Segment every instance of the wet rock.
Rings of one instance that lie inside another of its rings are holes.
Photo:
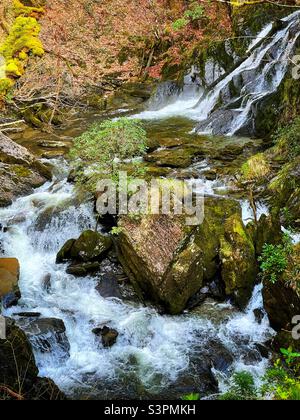
[[[258,344],[255,344],[256,349],[258,350],[260,354],[263,358],[268,359],[270,355],[271,351],[270,350],[266,345],[260,343],[256,343]]]
[[[166,149],[168,150],[159,150],[150,154],[146,155],[144,159],[148,162],[154,163],[158,166],[174,168],[186,168],[192,164],[194,154],[192,150],[186,149],[170,149],[172,150]]]
[[[6,318],[6,330],[7,340],[0,340],[0,383],[17,392],[22,383],[21,398],[31,400],[53,400],[62,400],[67,398],[65,396],[51,380],[38,378],[38,372],[31,346],[24,332],[19,328],[15,324],[12,320]],[[4,390],[0,390],[0,399],[18,399],[18,397],[14,397],[10,394],[5,393]],[[16,371],[16,365],[18,368]]]
[[[228,371],[234,362],[234,358],[232,353],[226,348],[220,340],[216,339],[209,339],[205,344],[205,348],[204,353],[206,353],[212,365],[217,371],[225,373]]]
[[[19,313],[14,313],[13,316],[23,318],[37,318],[41,317],[41,313],[35,312],[17,312]]]
[[[256,310],[255,308],[253,312],[257,323],[260,324],[261,324],[264,318],[265,314],[263,310],[264,309],[258,308]]]
[[[65,143],[64,142],[48,141],[41,141],[37,143],[40,147],[53,149],[58,149],[67,147]]]
[[[227,295],[236,294],[236,302],[246,304],[246,299],[250,297],[255,280],[256,267],[253,242],[246,235],[241,216],[241,210],[239,204],[233,200],[223,199],[207,198],[205,202],[205,217],[203,223],[198,226],[187,226],[185,217],[163,215],[157,216],[145,216],[136,221],[126,217],[121,218],[119,224],[122,230],[118,238],[117,246],[119,259],[125,271],[139,295],[152,299],[157,303],[163,304],[167,311],[174,314],[179,313],[185,308],[188,300],[198,292],[203,286],[215,280],[220,268],[220,247],[223,247],[223,281],[227,283]],[[234,225],[240,227],[235,233]],[[229,245],[225,248],[225,239]],[[228,254],[224,255],[225,249],[228,250]],[[234,245],[238,246],[235,251]]]
[[[262,215],[259,220],[257,226],[250,222],[247,228],[248,231],[252,237],[255,244],[256,251],[256,255],[259,256],[262,254],[263,248],[265,244],[271,244],[276,245],[281,243],[283,235],[282,236],[281,224],[279,218],[275,219],[272,215],[266,216],[267,215]]]
[[[258,269],[256,260],[255,249],[253,242],[247,232],[239,215],[236,214],[229,217],[226,221],[224,226],[225,230],[224,235],[221,239],[220,257],[221,261],[221,274],[227,296],[231,296],[236,304],[241,308],[245,308],[252,294],[253,289],[257,279]]]
[[[67,269],[66,272],[71,275],[73,275],[77,277],[83,277],[91,273],[94,273],[99,270],[100,266],[101,265],[97,262],[90,262],[86,263],[70,265]]]
[[[70,252],[72,259],[81,260],[85,262],[101,259],[112,246],[112,241],[110,237],[106,236],[94,231],[89,230],[82,233],[80,237],[76,240],[72,247]]]
[[[101,337],[102,343],[105,348],[111,347],[116,343],[119,333],[114,329],[112,329],[106,326],[105,326],[101,328],[97,328],[92,331],[96,336]]]
[[[83,232],[80,237],[76,240],[71,239],[65,244],[59,252],[57,256],[57,263],[63,262],[67,260],[73,260],[73,261],[86,263],[90,262],[101,261],[106,255],[112,246],[112,241],[110,237],[101,234],[92,230],[88,230]]]
[[[118,279],[116,275],[112,273],[107,273],[109,274],[104,275],[97,286],[96,289],[102,297],[107,298],[116,298],[121,299],[122,297],[120,289],[118,282]]]
[[[12,307],[17,306],[19,301],[21,297],[21,295],[20,291],[15,291],[17,292],[12,292],[5,295],[2,299],[2,305],[4,309],[8,309]]]
[[[34,318],[30,316],[28,317],[22,317],[17,320],[17,323],[27,335],[30,341],[36,350],[42,353],[49,353],[55,350],[59,354],[62,359],[69,357],[70,345],[66,333],[66,329],[63,321],[55,318]]]
[[[67,241],[58,253],[56,259],[56,263],[58,264],[63,263],[71,259],[71,250],[73,246],[76,241],[75,239],[71,239]]]
[[[6,136],[0,133],[0,162],[7,164],[14,164],[23,166],[34,170],[42,176],[47,179],[51,179],[51,174],[48,168],[40,162],[24,147],[19,145]]]
[[[43,289],[47,291],[48,293],[51,289],[51,274],[47,274],[47,276],[46,274],[42,280]]]

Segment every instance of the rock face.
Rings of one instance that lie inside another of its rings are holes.
[[[6,328],[7,340],[0,339],[0,399],[58,400],[65,400],[65,396],[50,379],[38,377],[38,369],[36,366],[34,356],[29,342],[25,334],[16,326],[12,320],[6,319],[7,330]]]
[[[20,292],[18,286],[19,277],[20,273],[20,268],[19,261],[14,258],[0,258],[0,302],[2,299],[2,304],[7,308],[15,305],[18,303],[18,299],[21,297]]]
[[[196,227],[186,226],[184,217],[163,215],[142,217],[139,221],[134,221],[127,217],[122,218],[120,222],[121,232],[117,246],[119,259],[136,290],[142,295],[164,305],[167,311],[173,314],[180,313],[186,306],[189,299],[197,293],[203,286],[216,280],[224,285],[226,295],[232,297],[239,306],[244,307],[250,297],[256,278],[255,248],[253,242],[246,232],[241,216],[241,210],[239,204],[232,200],[207,198],[205,202],[205,215],[204,222]],[[241,271],[241,262],[243,266]]]
[[[20,195],[29,194],[33,188],[39,187],[49,179],[51,179],[51,174],[48,168],[37,160],[27,149],[19,145],[1,133],[0,134],[0,206],[9,206],[14,198]]]

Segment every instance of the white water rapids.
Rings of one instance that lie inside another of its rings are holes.
[[[70,357],[61,359],[61,349],[54,347],[51,353],[42,353],[35,349],[40,375],[50,377],[64,390],[69,394],[73,394],[78,389],[84,389],[88,394],[96,383],[116,383],[120,380],[137,381],[150,393],[159,393],[166,387],[170,385],[185,371],[189,371],[189,363],[195,347],[204,346],[208,338],[218,339],[233,356],[235,360],[228,375],[235,369],[251,371],[257,378],[263,373],[269,361],[258,354],[255,344],[266,342],[274,332],[270,329],[266,315],[260,325],[255,320],[253,309],[262,308],[261,288],[257,286],[246,313],[239,313],[229,305],[219,304],[210,301],[198,310],[175,317],[159,315],[155,309],[132,303],[126,303],[117,299],[103,299],[95,289],[97,278],[76,278],[65,273],[66,266],[55,264],[56,254],[62,245],[70,238],[76,238],[85,229],[95,225],[92,204],[71,204],[74,197],[73,187],[64,180],[48,183],[29,196],[17,199],[10,208],[0,209],[0,221],[3,226],[9,226],[7,233],[0,232],[0,240],[4,247],[5,255],[18,258],[21,266],[20,288],[22,293],[22,299],[18,306],[5,311],[5,315],[10,316],[17,312],[32,311],[41,313],[43,317],[52,317],[62,319],[66,327],[66,332],[70,345]],[[105,349],[92,332],[92,329],[105,322],[120,332],[117,343],[110,349]],[[45,230],[41,232],[36,230],[36,222],[47,208],[57,207],[63,203],[69,203],[69,207],[53,216],[46,225]],[[44,276],[51,274],[51,289],[47,291],[44,286]],[[107,399],[113,395],[106,394]]]
[[[189,91],[186,87],[173,102],[163,106],[158,110],[147,110],[135,116],[141,119],[152,120],[179,116],[198,121],[197,132],[205,134],[217,134],[236,135],[241,129],[246,128],[250,134],[253,129],[253,122],[256,105],[269,96],[277,91],[287,72],[299,34],[300,10],[281,20],[282,28],[271,36],[273,25],[268,25],[255,37],[248,50],[249,56],[236,67],[233,71],[221,78],[221,80],[210,88],[201,91],[199,98],[199,91],[194,86]],[[234,86],[236,93],[232,96],[230,87]]]

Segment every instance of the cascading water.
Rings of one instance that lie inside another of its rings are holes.
[[[161,396],[166,389],[171,389],[183,375],[193,375],[200,384],[202,380],[192,368],[198,363],[215,364],[216,374],[223,384],[234,368],[250,370],[257,378],[263,373],[269,359],[263,359],[256,345],[269,339],[273,333],[265,316],[260,324],[256,321],[253,310],[262,307],[261,289],[258,285],[246,312],[240,313],[228,304],[219,304],[209,300],[197,310],[175,317],[161,315],[153,308],[112,298],[104,300],[96,290],[97,278],[76,278],[66,273],[64,265],[56,265],[55,261],[57,252],[67,239],[77,237],[85,229],[95,225],[92,204],[80,204],[77,200],[72,186],[64,179],[45,185],[29,196],[16,200],[11,207],[0,210],[1,225],[9,227],[6,232],[0,232],[5,255],[19,258],[21,268],[20,288],[23,296],[18,306],[5,311],[5,315],[20,319],[13,314],[23,311],[36,312],[47,318],[57,318],[64,321],[69,345],[69,354],[62,354],[62,348],[53,340],[52,352],[42,352],[34,336],[30,336],[40,371],[40,375],[50,377],[70,395],[86,395],[101,398],[133,397],[157,395]],[[110,349],[105,349],[91,330],[103,323],[117,329],[120,335],[116,344]],[[228,366],[224,367],[212,357],[216,353],[215,346],[227,354]],[[45,287],[45,275],[51,277],[51,287]],[[43,217],[49,209],[53,215],[49,220]],[[183,391],[177,391],[176,398]]]
[[[269,25],[260,32],[250,45],[247,53],[248,57],[241,62],[233,71],[223,77],[216,84],[202,92],[200,98],[195,95],[186,102],[181,93],[177,101],[167,105],[156,111],[151,109],[139,114],[139,118],[146,119],[152,119],[167,118],[175,116],[182,116],[198,121],[196,131],[200,133],[235,135],[241,134],[246,135],[255,133],[255,123],[257,111],[264,100],[277,91],[287,72],[299,36],[300,10],[280,21],[279,29],[274,34],[273,25]]]

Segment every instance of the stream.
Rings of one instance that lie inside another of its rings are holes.
[[[40,313],[42,318],[63,320],[66,329],[59,336],[50,328],[43,337],[29,334],[34,350],[40,376],[50,377],[70,398],[93,399],[148,398],[169,399],[200,390],[203,396],[215,394],[217,387],[213,381],[218,381],[219,392],[225,389],[232,374],[236,371],[250,371],[258,382],[269,364],[269,354],[264,344],[273,337],[274,333],[263,310],[261,284],[255,287],[251,301],[244,312],[238,311],[229,302],[221,303],[208,298],[202,305],[179,316],[162,315],[159,310],[130,297],[123,299],[101,297],[96,287],[101,279],[94,277],[76,278],[66,273],[67,266],[55,264],[57,252],[68,239],[78,237],[83,230],[93,228],[96,223],[92,203],[79,200],[72,184],[68,183],[68,165],[63,156],[75,136],[100,119],[112,117],[94,113],[88,113],[75,120],[71,126],[54,134],[42,133],[29,129],[13,138],[43,158],[50,158],[54,169],[54,178],[29,196],[17,199],[9,208],[0,209],[0,223],[8,229],[0,232],[0,241],[3,245],[5,256],[18,258],[21,266],[20,287],[22,297],[18,306],[5,310],[5,315],[13,317],[26,332],[31,321],[17,314],[21,312]],[[143,119],[149,137],[163,140],[160,150],[173,150],[179,138],[181,148],[189,145],[192,141],[203,142],[211,150],[253,143],[261,149],[261,141],[248,138],[246,134],[252,126],[254,108],[258,102],[276,91],[286,72],[288,58],[299,36],[299,11],[282,20],[282,28],[269,40],[272,24],[263,29],[249,48],[248,57],[231,73],[217,81],[209,92],[188,82],[180,93],[165,99],[165,105],[151,107],[141,113],[131,112],[135,117]],[[219,158],[213,162],[206,159],[196,161],[188,168],[195,178],[203,179],[205,194],[226,195],[227,177],[231,169]],[[99,325],[108,325],[120,332],[117,342],[111,349],[104,348],[99,340],[91,331]],[[49,140],[61,142],[60,146],[45,155],[42,143]],[[229,83],[240,84],[236,97],[227,96]],[[202,173],[217,168],[216,180],[202,178]],[[242,202],[244,220],[251,218],[247,203]],[[241,162],[237,159],[233,166],[239,167]],[[174,168],[170,175],[179,175]],[[215,108],[221,96],[221,106]]]
[[[0,232],[0,240],[3,244],[5,255],[18,258],[21,266],[20,288],[22,296],[18,306],[5,311],[5,315],[15,318],[18,324],[28,332],[28,320],[15,314],[22,313],[40,313],[42,318],[63,320],[67,332],[60,339],[54,330],[47,330],[44,335],[50,349],[41,344],[40,336],[28,334],[33,346],[40,375],[52,378],[58,386],[72,398],[126,399],[131,398],[176,398],[199,389],[206,395],[213,392],[213,388],[209,392],[211,378],[203,380],[208,374],[208,367],[213,366],[214,377],[219,381],[220,390],[225,389],[229,378],[235,370],[248,370],[259,381],[269,363],[267,354],[262,355],[260,345],[274,336],[265,313],[259,324],[253,310],[263,308],[261,286],[257,285],[246,312],[240,312],[228,303],[221,303],[208,299],[202,306],[178,316],[161,315],[155,307],[147,306],[130,299],[102,298],[96,289],[100,279],[96,277],[76,278],[66,273],[67,266],[55,264],[57,252],[68,239],[78,237],[83,230],[93,228],[96,223],[92,203],[79,201],[73,186],[67,182],[68,166],[63,158],[51,159],[54,167],[54,179],[35,191],[32,195],[17,199],[10,208],[0,209],[1,224],[8,227],[7,232]],[[117,343],[110,349],[104,348],[92,331],[98,325],[108,325],[119,332]],[[176,121],[168,120],[148,126],[149,134],[166,133]],[[206,181],[206,192],[218,194],[219,189],[225,187],[221,181]],[[190,122],[186,121],[181,128],[186,134]],[[250,215],[244,204],[244,219]],[[45,284],[45,278],[51,278],[51,286]]]

